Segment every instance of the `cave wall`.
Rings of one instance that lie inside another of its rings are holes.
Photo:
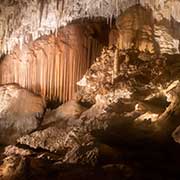
[[[87,70],[98,55],[101,50],[102,46],[106,44],[107,42],[106,38],[103,41],[103,33],[107,37],[108,28],[101,34],[102,28],[104,29],[104,25],[99,23],[89,23],[79,24],[75,23],[62,28],[55,34],[43,36],[37,40],[33,42],[24,44],[22,47],[18,46],[14,49],[12,53],[4,58],[0,64],[0,84],[17,83],[26,88],[32,91],[45,97],[49,100],[57,100],[63,102],[72,99],[76,90],[76,83],[83,75]]]

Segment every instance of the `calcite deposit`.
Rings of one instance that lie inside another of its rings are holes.
[[[90,21],[83,24],[74,23],[66,26],[66,27],[57,29],[57,32],[50,35],[43,36],[37,40],[29,43],[24,44],[21,48],[18,46],[15,47],[11,54],[7,55],[2,61],[0,65],[0,83],[3,84],[12,83],[16,83],[23,87],[40,95],[50,101],[57,101],[62,103],[72,99],[75,95],[77,89],[76,82],[79,81],[98,55],[102,48],[102,46],[108,44],[106,40],[102,41],[103,38],[108,39],[108,34],[109,28],[106,23],[94,22]],[[104,33],[100,33],[103,29]]]

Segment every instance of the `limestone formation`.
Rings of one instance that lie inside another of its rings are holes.
[[[137,49],[141,51],[148,51],[152,53],[158,50],[157,42],[155,42],[154,33],[154,21],[153,16],[150,10],[148,10],[140,6],[135,6],[131,8],[130,8],[121,15],[116,21],[116,26],[118,30],[119,36],[117,40],[117,46],[121,49],[128,49],[133,48]]]
[[[175,115],[179,114],[179,97],[180,93],[179,86],[180,88],[179,77],[179,66],[180,56],[163,55],[155,53],[143,52],[136,49],[121,50],[115,46],[111,46],[104,49],[101,55],[91,67],[78,84],[80,88],[77,98],[83,103],[95,104],[99,102],[107,105],[105,111],[118,113],[119,115],[118,119],[122,127],[126,125],[131,133],[126,132],[125,136],[122,132],[118,132],[120,137],[119,138],[126,136],[126,139],[133,137],[139,138],[144,137],[159,139],[160,141],[170,135],[173,129],[177,126],[178,122],[176,120],[172,120]],[[129,120],[123,121],[124,118]],[[129,121],[129,125],[125,124]]]
[[[27,134],[37,129],[39,126],[41,122],[43,115],[45,106],[45,102],[44,101],[41,97],[34,94],[22,88],[15,84],[11,84],[7,85],[1,85],[0,88],[0,143],[2,144],[6,144],[15,143],[17,138],[18,138],[23,135]]]
[[[31,151],[27,149],[20,148],[13,145],[8,145],[10,146],[6,146],[4,149],[4,153],[2,153],[6,156],[18,155],[23,156],[29,156],[33,154],[32,151]]]
[[[47,111],[45,115],[42,123],[41,126],[49,126],[51,124],[61,124],[62,121],[62,127],[63,125],[64,127],[63,123],[68,122],[68,120],[72,120],[71,121],[78,119],[82,113],[86,110],[86,108],[77,103],[74,99],[63,104],[56,109],[55,109],[51,111]]]
[[[107,37],[108,28],[104,32],[104,24],[87,22],[83,24],[78,24],[78,23],[69,25],[63,28],[59,28],[56,34],[52,34],[48,36],[44,36],[35,41],[25,44],[21,48],[17,47],[13,50],[11,54],[7,55],[2,61],[0,65],[0,83],[3,84],[12,83],[16,83],[25,88],[44,97],[50,101],[59,101],[62,103],[72,99],[75,95],[77,89],[76,82],[80,80],[89,67],[94,61],[96,56],[98,56],[102,46],[107,43],[99,40],[101,35],[99,31],[103,29],[104,33],[103,34]]]

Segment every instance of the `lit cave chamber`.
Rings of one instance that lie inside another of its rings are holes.
[[[93,180],[97,179],[112,180],[175,180],[180,179],[180,159],[179,155],[180,151],[180,0],[175,0],[0,0],[0,7],[0,180]]]

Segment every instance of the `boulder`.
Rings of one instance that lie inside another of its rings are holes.
[[[173,138],[175,142],[180,143],[180,126],[179,126],[173,131],[172,135],[172,139]]]
[[[20,179],[25,180],[25,159],[19,156],[13,155],[11,156],[9,156],[4,159],[3,158],[3,163],[4,164],[0,165],[0,179],[5,180],[11,179],[12,180]]]
[[[51,124],[65,122],[63,121],[71,120],[79,118],[82,113],[83,112],[87,109],[86,108],[77,103],[74,99],[63,104],[56,109],[53,110],[45,113],[44,119],[42,123],[42,126],[47,126]]]
[[[44,100],[39,96],[38,96],[23,88],[22,88],[16,84],[7,84],[9,85],[4,85],[0,86],[0,143],[3,144],[8,144],[15,143],[17,138],[18,138],[35,130],[39,127],[44,112],[45,104]]]

